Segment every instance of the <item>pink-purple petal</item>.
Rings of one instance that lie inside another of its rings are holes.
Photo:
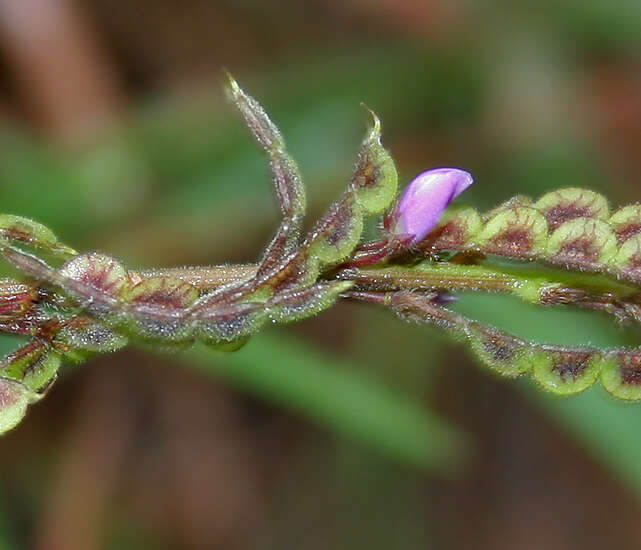
[[[459,195],[473,183],[472,176],[467,172],[454,168],[439,168],[420,173],[407,187],[393,215],[396,222],[394,228],[395,234],[409,234],[414,235],[414,243],[422,240],[436,225],[441,215],[452,199]]]

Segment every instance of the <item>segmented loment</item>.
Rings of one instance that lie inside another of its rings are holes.
[[[282,135],[261,106],[230,78],[228,92],[257,143],[265,152],[283,219],[257,265],[131,270],[106,253],[79,253],[59,241],[51,230],[34,221],[13,215],[0,215],[0,253],[12,265],[31,278],[25,281],[0,280],[0,330],[29,337],[28,344],[5,357],[0,364],[0,433],[14,427],[24,415],[28,405],[39,400],[52,385],[63,361],[83,362],[95,354],[113,352],[131,343],[178,351],[198,341],[224,351],[237,350],[268,321],[285,324],[313,316],[332,306],[340,298],[365,301],[388,307],[405,319],[437,325],[459,340],[468,342],[475,355],[495,372],[508,377],[530,374],[546,389],[563,395],[582,391],[600,378],[605,388],[620,399],[641,400],[641,348],[598,349],[533,343],[450,311],[446,305],[457,290],[510,293],[536,306],[573,306],[610,313],[620,323],[641,323],[641,205],[626,206],[611,213],[607,199],[593,191],[571,187],[551,192],[535,201],[519,195],[484,215],[466,206],[443,211],[449,202],[473,182],[470,174],[455,168],[441,168],[420,174],[398,200],[398,177],[392,157],[380,142],[380,120],[371,112],[373,123],[361,146],[350,181],[345,190],[305,236],[302,229],[306,200],[299,169],[287,152]],[[376,215],[383,219],[378,240],[361,242],[365,218]]]
[[[624,206],[611,214],[607,200],[601,195],[589,190],[577,188],[564,188],[546,194],[536,201],[523,196],[513,199],[484,215],[471,208],[465,208],[448,213],[435,229],[421,244],[422,249],[436,251],[449,250],[497,255],[508,258],[534,260],[569,269],[604,273],[638,285],[641,281],[641,205]]]

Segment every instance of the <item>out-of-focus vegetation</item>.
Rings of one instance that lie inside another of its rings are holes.
[[[569,184],[594,188],[618,204],[640,200],[641,90],[639,47],[641,6],[631,1],[608,5],[567,0],[527,6],[505,2],[386,1],[265,4],[213,2],[29,0],[19,10],[0,2],[0,48],[4,51],[0,95],[0,210],[36,218],[77,249],[100,249],[136,266],[254,261],[277,221],[263,159],[220,91],[221,67],[231,70],[247,90],[263,101],[281,128],[308,184],[311,221],[345,185],[368,117],[360,101],[377,110],[404,184],[421,169],[456,165],[471,171],[477,181],[463,199],[484,210],[517,193],[536,195]],[[402,323],[385,312],[353,304],[345,304],[293,328],[266,331],[234,355],[200,349],[170,358],[133,350],[65,371],[46,401],[34,408],[22,426],[0,441],[0,548],[351,548],[639,548],[641,406],[617,404],[597,388],[569,399],[551,398],[527,384],[493,379],[433,328]],[[599,315],[532,309],[507,298],[464,295],[456,308],[538,341],[616,345],[641,343],[638,333],[620,330]],[[18,345],[14,339],[2,338],[3,351]]]

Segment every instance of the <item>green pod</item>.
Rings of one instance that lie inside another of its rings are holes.
[[[177,309],[186,308],[194,304],[198,299],[200,295],[199,290],[191,284],[180,279],[166,276],[153,276],[151,277],[146,277],[129,289],[125,296],[125,300],[131,304],[139,304],[156,305],[160,307],[173,308]]]
[[[610,351],[607,355],[606,361],[601,374],[601,381],[605,389],[616,398],[628,401],[641,401],[641,349],[636,348],[634,349],[622,349]]]
[[[565,264],[572,266],[589,268],[607,265],[617,255],[617,239],[609,225],[605,222],[596,219],[584,218],[576,218],[561,225],[551,234],[547,244],[546,257],[556,263]]]
[[[609,224],[615,233],[619,243],[624,243],[629,239],[641,233],[641,205],[636,204],[625,206],[613,213],[609,220]]]
[[[256,333],[265,323],[268,319],[268,314],[263,303],[257,302],[238,302],[227,305],[218,304],[210,308],[206,307],[193,309],[189,314],[188,319],[192,324],[195,337],[206,344],[216,347],[225,346],[229,344],[233,345]]]
[[[267,303],[270,319],[281,324],[294,322],[311,317],[332,306],[340,294],[352,287],[354,283],[350,281],[338,281],[336,282],[320,283],[301,289],[294,289],[281,293]]]
[[[132,285],[126,268],[119,262],[110,256],[95,252],[90,252],[75,257],[64,264],[55,274],[55,281],[68,295],[79,303],[85,311],[98,317],[109,326],[116,326],[121,322],[122,312],[120,307],[124,302]]]
[[[481,252],[519,258],[530,258],[539,256],[545,249],[548,233],[547,223],[542,214],[533,208],[518,206],[500,211],[490,219],[473,239],[473,246]]]
[[[52,343],[55,348],[66,357],[74,361],[78,362],[95,353],[110,353],[122,348],[128,343],[128,339],[123,335],[109,328],[89,317],[77,316],[65,323],[58,331]]]
[[[216,343],[208,342],[207,346],[220,352],[231,353],[239,350],[246,345],[250,338],[250,336],[245,336],[233,341]]]
[[[0,320],[8,320],[20,318],[29,312],[33,310],[34,306],[38,299],[38,291],[36,285],[23,283],[10,279],[0,279]]]
[[[94,289],[109,296],[120,298],[125,297],[131,285],[126,268],[119,262],[111,256],[95,252],[90,252],[75,257],[67,262],[57,271],[61,280],[82,283],[88,288]]]
[[[481,229],[483,225],[482,219],[479,213],[475,210],[469,207],[465,207],[446,211],[435,228],[421,243],[421,247],[425,246],[433,248],[437,250],[456,250],[465,247]]]
[[[581,392],[594,384],[604,365],[604,357],[600,351],[588,348],[565,349],[554,346],[537,346],[533,355],[533,374],[536,381],[547,390],[560,395],[569,395]]]
[[[296,163],[286,150],[285,142],[277,126],[273,123],[260,103],[242,90],[236,81],[229,75],[229,95],[241,114],[245,123],[258,143],[265,151],[269,160],[269,166],[274,187],[281,211],[285,218],[281,224],[276,236],[267,248],[258,271],[261,274],[266,272],[295,249],[301,231],[302,221],[306,206],[306,195],[304,186]]]
[[[512,197],[485,213],[483,217],[484,221],[487,221],[494,217],[501,212],[519,207],[532,207],[533,200],[529,196],[523,195],[517,195]]]
[[[610,260],[609,265],[612,271],[636,283],[641,283],[641,233],[628,238],[626,241],[621,244],[615,256]]]
[[[363,230],[363,212],[353,193],[348,192],[331,205],[330,209],[317,225],[311,233],[306,242],[308,252],[307,257],[314,257],[319,263],[320,268],[330,265],[335,265],[348,258],[351,253],[358,243]]]
[[[156,276],[144,279],[129,290],[125,296],[126,304],[124,308],[127,312],[123,319],[122,329],[133,337],[149,343],[178,344],[188,344],[194,339],[193,328],[186,315],[187,309],[196,303],[200,294],[197,288],[187,282],[170,277]]]
[[[482,363],[498,374],[508,377],[516,377],[528,373],[533,366],[531,345],[521,339],[494,328],[477,323],[470,322],[465,331],[472,350]]]
[[[50,385],[55,378],[61,363],[61,355],[47,343],[41,340],[34,340],[5,357],[0,368],[0,375],[20,381],[26,386],[35,392],[42,392]]]
[[[390,154],[381,144],[380,119],[370,110],[374,123],[372,128],[364,140],[359,152],[350,183],[350,189],[354,191],[357,202],[367,214],[380,214],[391,206],[396,196],[398,188],[398,176],[395,164]]]
[[[15,427],[24,418],[27,409],[29,405],[38,401],[40,396],[24,384],[16,380],[4,377],[0,377],[0,434],[3,434]]]
[[[45,226],[30,219],[19,216],[3,214],[0,217],[0,238],[10,242],[15,241],[22,243],[65,257],[69,257],[77,254],[74,250],[60,242],[53,232]]]
[[[551,231],[555,230],[564,223],[577,218],[590,218],[605,221],[609,215],[609,206],[605,197],[593,191],[585,189],[571,187],[552,191],[542,196],[533,206],[542,212],[546,218]]]

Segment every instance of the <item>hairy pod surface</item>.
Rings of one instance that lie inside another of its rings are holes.
[[[18,381],[13,379],[0,377],[0,433],[5,433],[18,425],[25,415],[29,405],[39,400],[39,396],[25,385]]]

